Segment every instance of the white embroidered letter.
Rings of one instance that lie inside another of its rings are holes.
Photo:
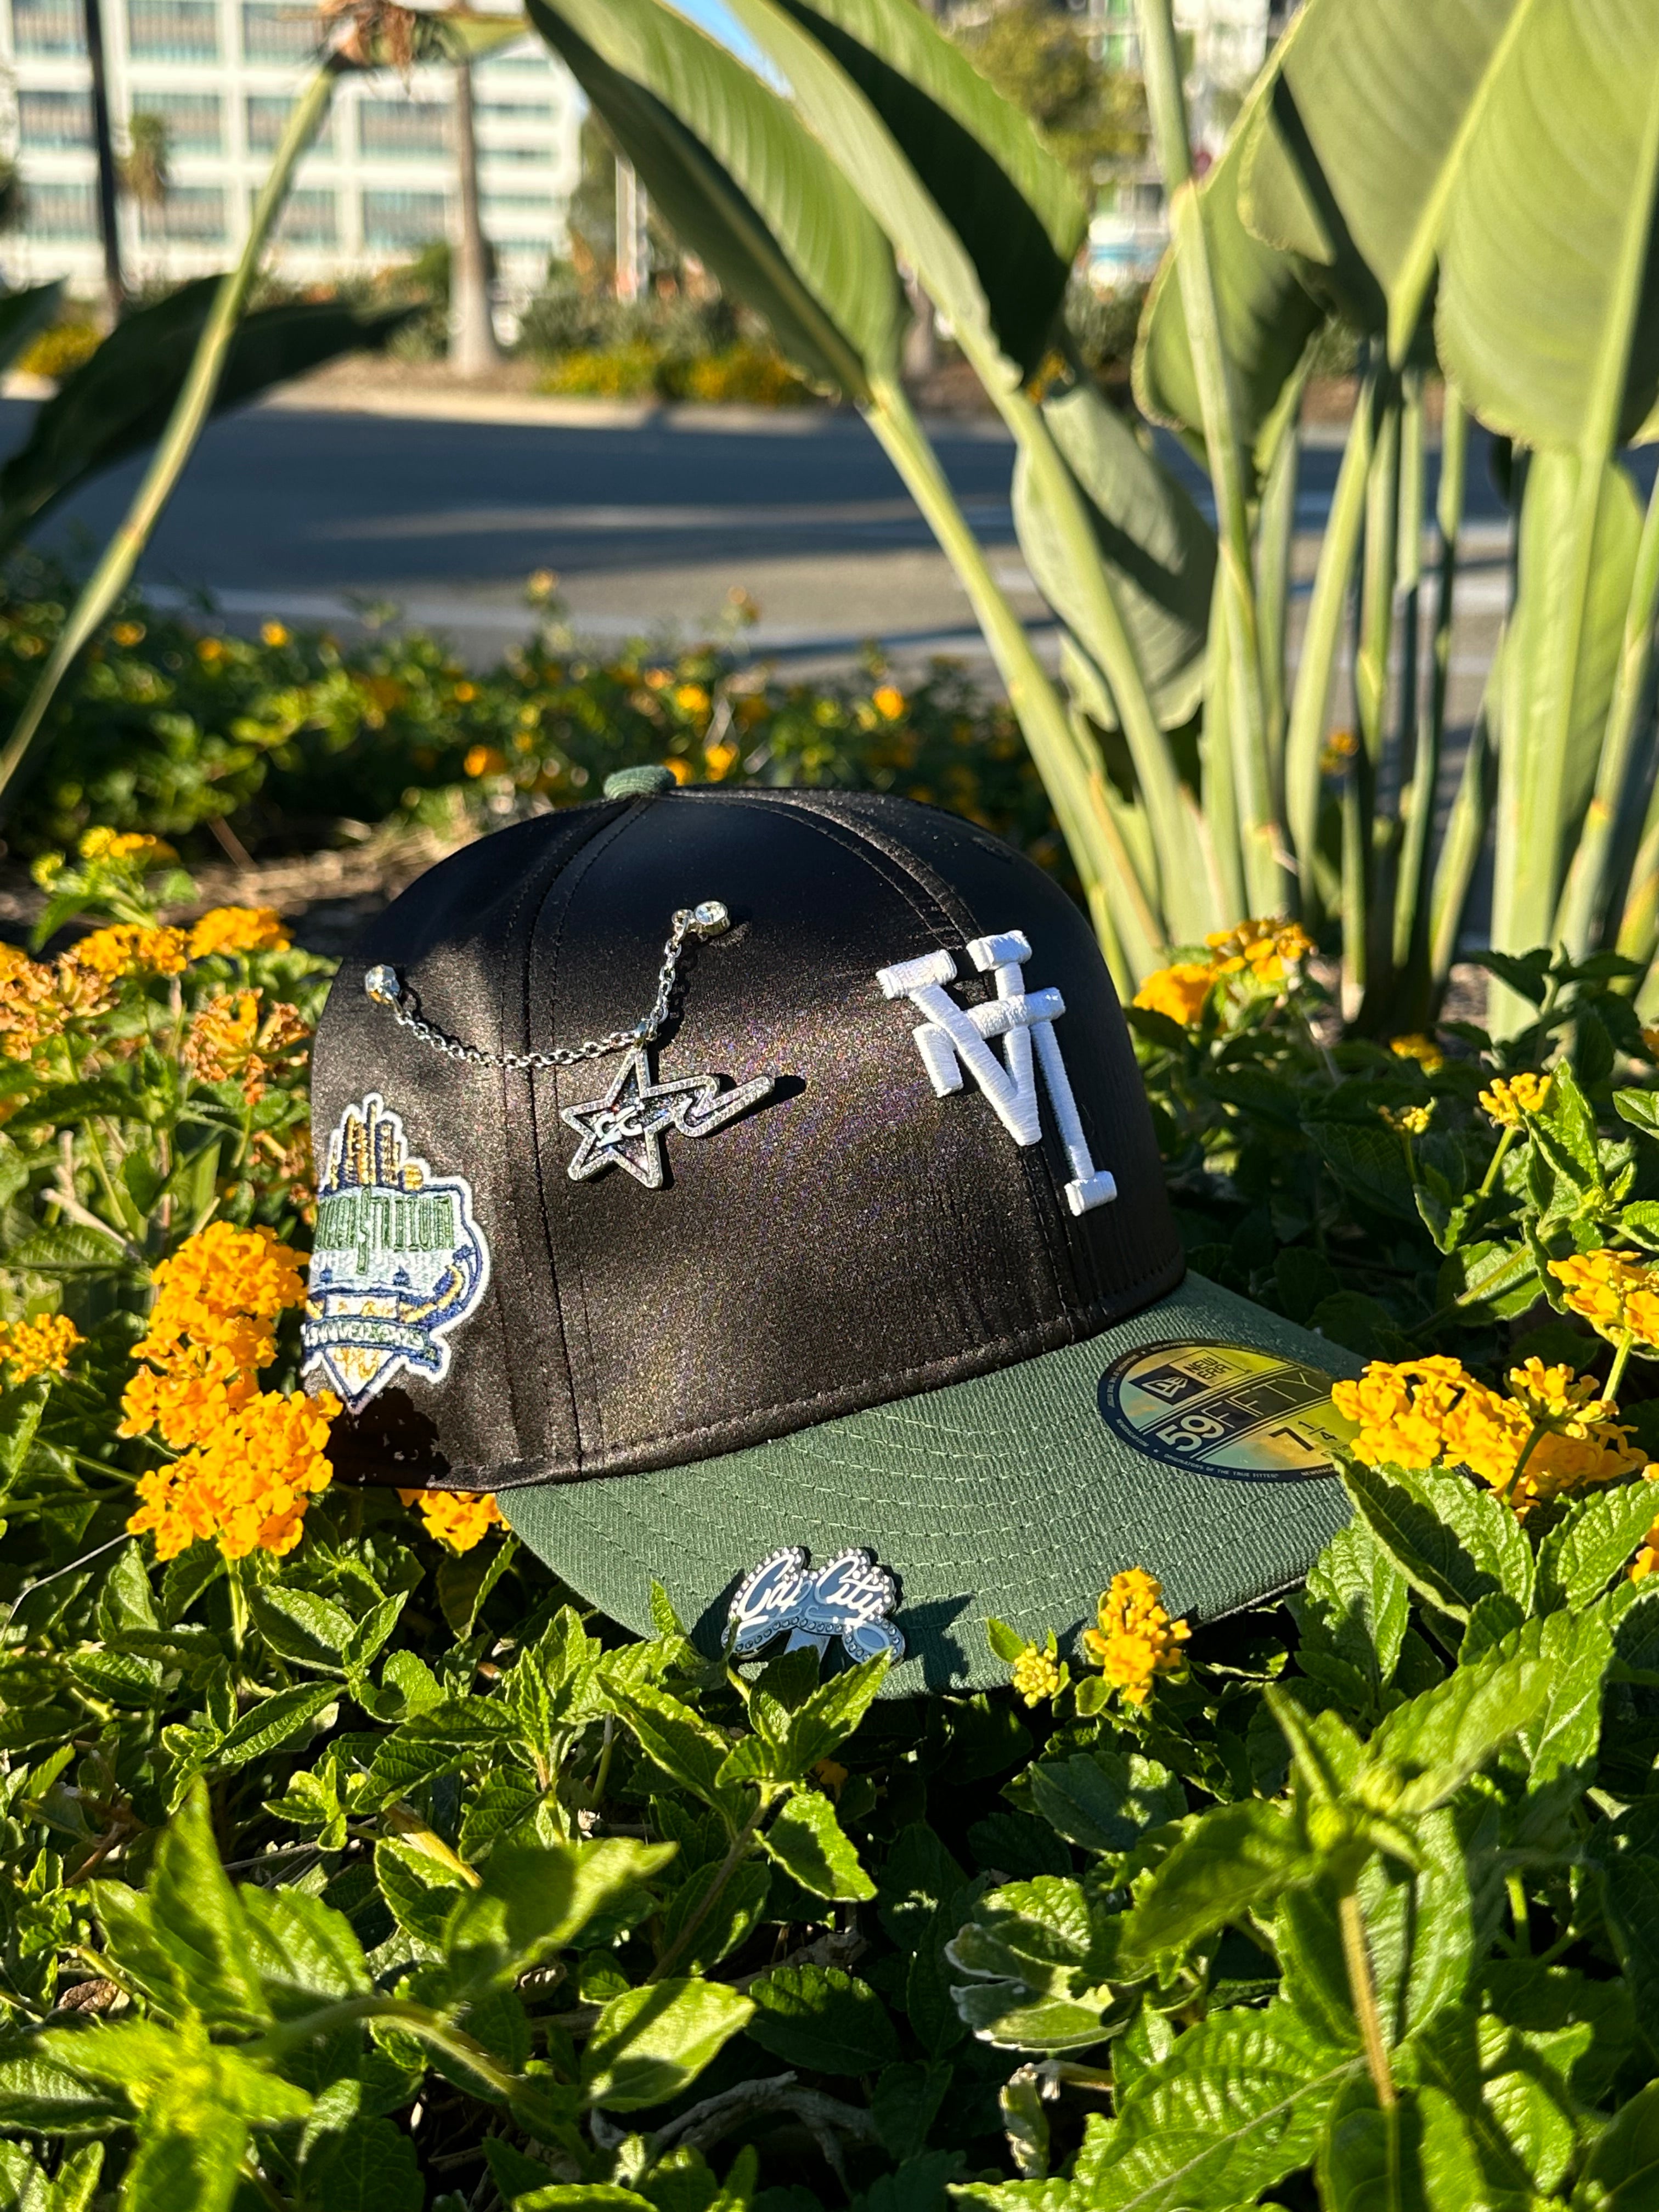
[[[877,980],[887,999],[907,997],[927,1018],[911,1033],[936,1095],[945,1097],[963,1089],[964,1070],[970,1074],[1018,1146],[1029,1146],[1040,1141],[1041,1122],[1034,1060],[1039,1060],[1059,1134],[1073,1173],[1065,1192],[1072,1211],[1079,1216],[1117,1197],[1115,1178],[1093,1164],[1053,1024],[1066,1011],[1058,990],[1024,991],[1022,969],[1032,953],[1024,933],[1014,931],[975,939],[965,948],[975,969],[993,975],[996,999],[969,1009],[958,1006],[944,988],[957,974],[953,957],[942,950],[878,970]],[[1004,1039],[1001,1059],[989,1041]]]

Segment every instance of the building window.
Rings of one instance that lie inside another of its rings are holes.
[[[89,96],[83,92],[64,90],[23,90],[18,94],[19,132],[21,143],[25,149],[82,150],[91,143],[92,127]]]
[[[12,15],[15,47],[17,54],[33,56],[74,56],[84,54],[84,19],[78,0],[13,0]]]
[[[534,218],[545,228],[550,224],[552,210],[546,196],[488,193],[483,200],[482,213],[485,224],[503,220],[510,223]]]
[[[160,207],[140,204],[140,233],[147,241],[204,244],[222,243],[226,234],[224,194],[222,186],[171,186]]]
[[[245,59],[256,62],[288,62],[308,58],[317,52],[319,42],[318,18],[302,6],[284,3],[284,0],[245,0],[241,11],[242,42]]]
[[[442,192],[368,190],[362,193],[362,231],[365,245],[372,249],[414,248],[447,236],[447,201]]]
[[[276,236],[280,243],[298,246],[333,246],[338,240],[337,198],[332,191],[323,189],[299,189],[291,193],[277,225]]]
[[[216,154],[222,150],[223,134],[221,101],[218,94],[174,93],[140,89],[132,97],[133,112],[158,116],[166,125],[169,153]]]
[[[479,149],[481,159],[491,165],[535,163],[548,165],[552,158],[552,149],[548,145],[504,145],[487,142]]]
[[[45,183],[31,180],[27,186],[26,230],[33,238],[62,240],[84,240],[96,236],[95,195],[92,183]]]
[[[481,100],[477,104],[477,114],[481,121],[503,125],[533,124],[551,126],[556,111],[550,102],[489,101]]]
[[[246,146],[251,154],[274,152],[295,103],[290,96],[279,94],[252,94],[246,96],[245,110]],[[332,135],[332,118],[326,118],[312,141],[313,149],[328,147]]]
[[[134,59],[183,62],[210,62],[218,59],[218,12],[216,0],[128,0],[128,35],[130,52]]]
[[[447,152],[447,109],[444,104],[432,101],[365,99],[359,106],[359,145],[364,157],[389,158],[429,158]]]

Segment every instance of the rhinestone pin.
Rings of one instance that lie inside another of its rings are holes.
[[[723,902],[717,901],[705,901],[698,903],[691,911],[690,922],[696,933],[703,937],[712,937],[724,933],[730,925],[730,913]]]
[[[401,985],[398,971],[393,966],[378,963],[365,973],[363,987],[366,996],[376,1005],[396,1005],[401,996]]]

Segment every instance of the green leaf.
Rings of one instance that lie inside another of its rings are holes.
[[[951,1992],[958,2014],[980,2039],[1000,2047],[1055,2053],[1097,2045],[1127,2020],[1139,1996],[1114,1988],[1112,1976],[1123,1923],[1118,1916],[1096,1915],[1080,1883],[1066,1877],[1042,1876],[993,1890],[972,1905],[971,1917],[945,1949],[948,1964],[969,1979]]]
[[[785,0],[790,13],[855,85],[891,134],[924,193],[949,224],[969,259],[998,344],[1028,376],[1046,351],[1088,217],[1075,185],[1021,110],[1001,94],[926,16],[896,0]],[[804,88],[799,51],[792,70],[782,43],[769,41],[757,9],[747,27],[783,68],[810,122],[855,186],[877,181],[856,165],[861,139],[845,107],[817,86]],[[889,191],[866,191],[866,203],[933,289],[928,263],[905,243],[917,235],[915,222]]]
[[[216,1765],[235,1766],[260,1759],[295,1737],[341,1695],[337,1686],[331,1681],[295,1685],[254,1705],[216,1745],[212,1756]]]
[[[392,1838],[382,1838],[374,1847],[374,1870],[382,1896],[400,1929],[426,1957],[435,1957],[442,1950],[450,1913],[466,1899],[467,1887],[455,1872],[413,1844]]]
[[[357,2120],[335,2137],[326,2159],[307,2168],[307,2183],[315,2188],[318,2212],[420,2212],[426,2198],[416,2145],[406,2131],[386,2118]]]
[[[1308,291],[1296,258],[1264,241],[1246,227],[1239,199],[1246,154],[1259,112],[1273,98],[1279,58],[1276,55],[1259,78],[1222,154],[1198,188],[1199,205],[1215,289],[1220,331],[1244,454],[1255,478],[1265,473],[1283,428],[1286,402],[1297,392],[1297,373],[1310,341],[1326,319],[1326,310]],[[1177,246],[1165,252],[1145,307],[1133,363],[1134,394],[1144,413],[1180,432],[1201,450],[1202,410],[1181,285]]]
[[[56,394],[39,408],[26,440],[0,470],[0,544],[9,544],[78,485],[157,440],[167,422],[222,279],[210,276],[190,280],[154,304],[128,313],[88,360],[63,380]],[[404,307],[367,314],[333,302],[294,302],[246,313],[234,332],[214,406],[215,414],[241,404],[272,386],[348,351],[381,346],[413,312]]]
[[[1334,2103],[1316,2162],[1321,2205],[1328,2212],[1421,2212],[1423,2198],[1418,2165],[1418,2127],[1410,2097],[1388,2109],[1380,2108],[1370,2080],[1347,2082]]]
[[[222,1869],[208,1809],[207,1791],[198,1780],[156,1844],[149,1884],[141,1900],[114,1882],[96,1883],[94,1894],[118,1962],[122,1955],[112,1912],[125,1904],[131,1918],[141,1918],[150,1942],[170,1965],[175,2009],[187,2009],[216,2025],[245,2027],[268,2023],[271,2015],[259,1979],[248,1925],[235,1893]],[[153,1966],[154,1954],[147,1950],[139,1961],[140,1972]]]
[[[790,1799],[761,1837],[764,1848],[801,1886],[819,1897],[852,1900],[869,1900],[876,1895],[876,1887],[860,1863],[856,1849],[842,1830],[829,1798],[811,1790],[801,1790]]]
[[[1180,1841],[1157,1867],[1127,1917],[1123,1939],[1125,1957],[1146,1960],[1182,1951],[1220,1927],[1270,1905],[1286,1887],[1310,1879],[1319,1864],[1287,1805],[1247,1798],[1193,1817]]]
[[[719,1778],[730,1747],[716,1729],[671,1693],[643,1682],[628,1687],[612,1682],[607,1691],[611,1704],[631,1729],[649,1759],[735,1826],[744,1802],[740,1794]]]
[[[531,20],[567,64],[672,225],[726,287],[767,319],[782,350],[815,379],[856,398],[867,396],[871,378],[894,373],[907,313],[890,249],[870,212],[779,94],[702,30],[651,0],[531,0]]]
[[[361,1945],[349,1919],[319,1899],[290,1887],[265,1887],[245,1883],[237,1890],[248,1931],[249,1955],[271,2011],[280,2019],[294,2019],[323,2003],[367,1992],[371,1985]]]
[[[755,2010],[747,2027],[750,2039],[786,2064],[829,2075],[855,2075],[875,2071],[899,2057],[898,2042],[884,2006],[868,1984],[836,1968],[809,1965],[771,1969],[750,1986]]]
[[[854,1734],[884,1681],[890,1665],[890,1655],[884,1653],[832,1677],[809,1693],[795,1709],[784,1741],[783,1772],[790,1778],[802,1778]]]
[[[1167,2060],[1138,2075],[1100,2155],[1088,2162],[1084,2202],[1095,2212],[1216,2212],[1252,2202],[1259,2193],[1310,2161],[1337,2092],[1364,2064],[1357,2056],[1338,2055],[1304,2029],[1282,2004],[1262,2010],[1224,2010],[1214,2013],[1179,2039]]]
[[[122,2115],[123,2104],[106,2091],[92,2085],[56,2061],[33,2055],[0,2059],[0,2111],[7,2125],[43,2135],[70,2138],[89,2130],[102,2130],[111,2120]]]
[[[1032,1807],[1066,1840],[1085,1850],[1099,1852],[1127,1852],[1146,1829],[1182,1819],[1188,1810],[1183,1786],[1166,1768],[1140,1754],[1098,1750],[1038,1762],[1028,1771]]]
[[[608,2183],[579,2183],[552,2184],[511,2199],[512,2212],[658,2212],[653,2201],[622,2186]]]
[[[10,293],[0,300],[0,367],[9,366],[33,335],[54,318],[65,284],[62,278]]]
[[[582,2055],[581,2083],[587,2101],[611,2110],[633,2111],[667,2101],[690,2085],[732,2038],[751,2021],[756,2003],[724,1984],[691,1979],[666,1980],[623,1993],[605,2004]]]
[[[1530,1605],[1534,1558],[1512,1513],[1493,1496],[1462,1474],[1375,1468],[1348,1460],[1341,1468],[1344,1486],[1366,1527],[1414,1588],[1455,1618],[1464,1620],[1479,1598],[1498,1590],[1512,1597],[1525,1609]]]
[[[1602,1492],[1586,1499],[1569,1502],[1563,1519],[1543,1536],[1538,1552],[1538,1601],[1540,1610],[1579,1609],[1591,1602],[1629,1562],[1659,1514],[1659,1489],[1639,1482]]]
[[[1602,1910],[1619,1963],[1629,1984],[1638,2023],[1650,2046],[1656,2042],[1654,2024],[1659,2018],[1659,1804],[1647,1799],[1616,1820],[1598,1823],[1591,1832],[1586,1854],[1600,1869]]]
[[[771,1885],[771,1870],[763,1859],[752,1859],[738,1865],[722,1882],[719,1862],[692,1866],[677,1887],[662,1917],[659,1955],[689,1972],[707,1972],[747,1941],[764,1913]],[[682,1936],[689,1927],[691,1931],[682,1944]]]
[[[357,1625],[346,1609],[316,1593],[283,1582],[254,1585],[249,1592],[249,1608],[260,1633],[274,1652],[290,1662],[343,1674],[346,1667],[345,1655],[356,1633]]]
[[[1091,381],[1081,381],[1042,404],[1044,417],[1091,510],[1097,545],[1162,725],[1175,728],[1191,717],[1206,681],[1207,636],[1217,555],[1214,533],[1188,495]],[[1016,532],[1029,568],[1040,590],[1092,664],[1096,677],[1085,709],[1107,729],[1118,726],[1117,707],[1099,668],[1110,663],[1113,646],[1093,634],[1097,596],[1079,589],[1064,529],[1045,504],[1040,479],[1023,450],[1016,462],[1013,494]]]
[[[240,2167],[249,2139],[246,2125],[234,2114],[207,2107],[190,2116],[188,2122],[173,2108],[163,2123],[145,2126],[124,2179],[121,2198],[122,2212],[228,2212],[240,2185]]]
[[[1535,1652],[1523,1650],[1458,1668],[1440,1684],[1394,1711],[1374,1733],[1366,1749],[1372,1766],[1394,1766],[1411,1778],[1392,1802],[1391,1810],[1403,1814],[1426,1811],[1443,1802],[1546,1711],[1555,1680],[1553,1664]],[[1546,1624],[1527,1623],[1534,1632]]]
[[[1659,2204],[1659,2082],[1651,2082],[1625,2102],[1595,2139],[1571,2197],[1573,2212],[1653,2212]]]
[[[673,1844],[650,1845],[628,1838],[611,1838],[545,1846],[503,1843],[484,1862],[478,1887],[465,1889],[451,1910],[441,1936],[447,1958],[470,1985],[504,1985],[550,1954],[571,1944],[595,1918],[615,1911],[669,1863],[678,1849]]]

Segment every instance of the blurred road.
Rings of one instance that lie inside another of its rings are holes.
[[[539,568],[556,571],[576,628],[592,639],[706,634],[733,590],[747,591],[762,610],[750,647],[805,669],[847,661],[868,639],[882,640],[900,665],[937,650],[978,658],[983,651],[963,593],[885,458],[857,418],[802,413],[741,431],[663,415],[632,428],[409,419],[285,405],[243,411],[209,430],[143,562],[143,581],[168,596],[210,592],[237,628],[269,617],[337,624],[394,607],[406,621],[445,630],[472,660],[492,660],[526,626],[523,580]],[[1048,620],[1015,545],[1009,501],[1012,450],[994,425],[939,432],[940,459],[1015,605],[1037,625]],[[1474,570],[1463,591],[1470,635],[1458,638],[1461,674],[1477,681],[1502,605],[1501,510],[1480,456],[1471,473]],[[100,480],[53,518],[45,541],[74,556],[100,544],[122,513],[142,465],[136,461]],[[1299,489],[1297,569],[1305,586],[1340,458],[1334,441],[1309,447]],[[29,404],[0,400],[0,448],[9,451],[27,432]],[[1206,491],[1189,459],[1169,440],[1164,449],[1202,498]]]

